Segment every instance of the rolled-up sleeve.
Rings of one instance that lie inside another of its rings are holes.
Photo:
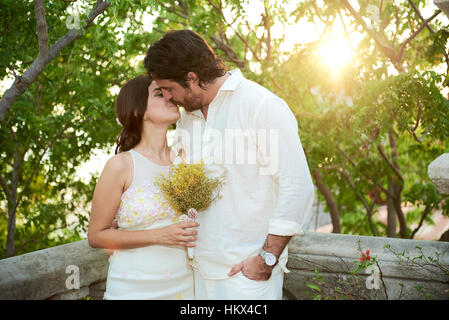
[[[258,153],[271,164],[275,164],[270,173],[278,190],[278,195],[276,207],[269,220],[268,229],[269,234],[288,236],[304,233],[303,227],[310,215],[314,197],[314,187],[305,155],[299,136],[297,121],[295,117],[285,101],[273,95],[269,95],[263,99],[255,114],[254,124],[258,132],[270,131],[269,148],[258,146]]]

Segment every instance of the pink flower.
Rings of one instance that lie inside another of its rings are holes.
[[[194,219],[196,219],[198,214],[197,210],[193,208],[191,208],[188,210],[188,214],[187,214],[189,218]]]

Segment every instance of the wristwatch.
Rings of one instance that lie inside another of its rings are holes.
[[[261,249],[259,253],[262,258],[264,261],[266,265],[270,266],[274,266],[277,262],[277,256],[272,253],[266,251],[262,249]]]

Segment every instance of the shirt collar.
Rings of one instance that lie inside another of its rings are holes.
[[[240,69],[235,69],[228,72],[232,75],[223,83],[224,84],[220,87],[219,91],[234,91],[237,87],[244,77]]]
[[[201,110],[202,109],[197,109],[199,110],[195,110],[191,112],[186,111],[187,114],[195,115],[196,116],[204,119],[204,116]]]
[[[234,91],[240,83],[244,78],[244,77],[240,69],[236,69],[229,71],[230,75],[225,81],[220,88],[218,92],[223,91]],[[201,110],[200,109],[190,112],[186,111],[187,114],[192,114],[204,119],[204,115],[203,115]]]

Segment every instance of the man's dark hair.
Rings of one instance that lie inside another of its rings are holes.
[[[223,63],[216,55],[213,50],[199,34],[190,30],[176,30],[165,33],[161,39],[150,46],[146,54],[144,61],[144,65],[148,73],[160,79],[175,81],[185,88],[188,87],[186,80],[188,72],[193,72],[198,75],[200,88],[203,85],[211,82],[218,77],[223,76],[226,72]]]

